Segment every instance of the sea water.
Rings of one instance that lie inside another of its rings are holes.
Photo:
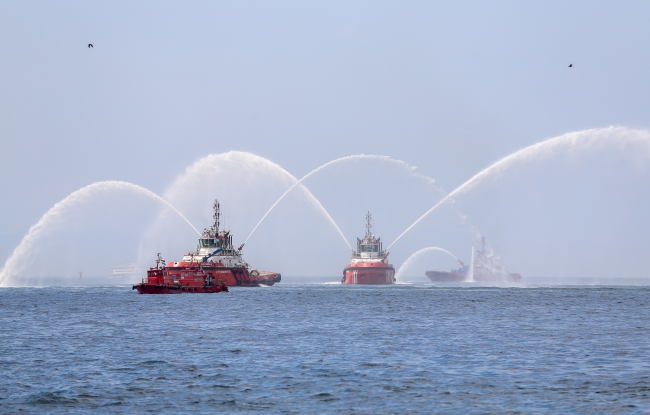
[[[171,413],[483,413],[521,412],[526,413],[644,413],[650,411],[650,287],[579,286],[518,288],[438,287],[430,285],[362,286],[281,283],[273,287],[235,288],[225,294],[139,295],[129,287],[83,288],[9,288],[0,290],[0,413],[131,413],[138,412]]]

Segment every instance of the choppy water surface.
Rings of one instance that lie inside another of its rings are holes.
[[[232,289],[230,293],[154,296],[138,295],[129,288],[37,288],[0,289],[0,412],[156,412],[379,413],[590,412],[641,413],[650,411],[650,289],[643,287],[475,288],[445,288],[426,286],[358,287],[331,285],[279,285],[269,288]]]

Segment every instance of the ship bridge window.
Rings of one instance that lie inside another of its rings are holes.
[[[218,247],[218,241],[219,240],[210,238],[211,239],[201,239],[201,246],[206,248],[213,247]]]
[[[370,245],[363,245],[361,246],[362,250],[362,252],[378,252],[378,245],[374,244]]]

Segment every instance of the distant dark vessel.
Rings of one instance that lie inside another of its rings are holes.
[[[463,262],[459,260],[461,267],[458,269],[453,269],[448,272],[446,271],[426,271],[425,275],[433,282],[458,282],[465,281],[467,277],[468,269],[469,269]]]
[[[460,259],[461,268],[449,272],[443,271],[426,271],[425,275],[433,282],[460,282],[464,281],[473,282],[494,282],[503,281],[511,282],[520,281],[522,277],[517,273],[508,273],[506,269],[496,261],[492,252],[488,253],[485,248],[485,237],[482,237],[482,250],[476,250],[472,249],[472,258],[470,262],[470,266],[466,266]]]

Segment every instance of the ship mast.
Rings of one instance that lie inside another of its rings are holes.
[[[370,236],[372,235],[371,228],[372,226],[371,221],[372,217],[370,212],[368,212],[366,216],[367,223],[366,224],[366,236]]]
[[[213,216],[214,220],[214,224],[213,226],[215,231],[215,235],[218,235],[220,223],[220,214],[221,216],[220,209],[220,205],[216,198],[213,204],[214,212]]]

